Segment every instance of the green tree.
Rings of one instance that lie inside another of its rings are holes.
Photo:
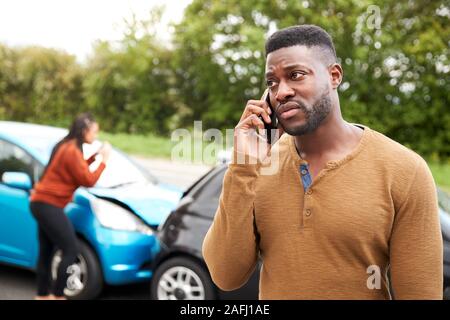
[[[95,46],[94,54],[88,62],[87,71],[87,76],[84,82],[85,96],[88,109],[93,111],[102,121],[102,126],[110,131],[133,132],[143,133],[147,132],[166,133],[171,127],[176,104],[173,91],[174,79],[170,66],[172,56],[172,52],[156,38],[156,28],[162,12],[160,8],[153,11],[150,18],[145,21],[139,21],[134,17],[127,23],[126,30],[123,37],[118,43],[100,42]]]
[[[67,115],[75,115],[83,104],[82,89],[83,70],[77,63],[74,56],[56,50],[38,47],[11,48],[0,44],[0,118],[13,120],[38,122],[67,123]]]
[[[348,1],[284,0],[246,1],[194,0],[187,9],[183,20],[176,28],[174,61],[177,78],[182,79],[179,85],[179,99],[192,110],[183,118],[186,123],[202,118],[209,126],[231,127],[236,124],[246,100],[259,97],[262,91],[264,64],[263,46],[268,34],[277,29],[297,24],[316,24],[323,27],[332,35],[340,61],[344,69],[344,81],[340,88],[341,106],[345,117],[351,121],[364,123],[425,155],[433,155],[445,158],[450,157],[449,84],[448,38],[450,38],[448,1],[440,0],[431,2],[409,1]]]

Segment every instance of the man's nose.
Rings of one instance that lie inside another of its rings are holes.
[[[295,94],[294,90],[284,81],[281,81],[278,86],[278,90],[276,95],[275,97],[278,103],[282,103],[289,99],[290,98],[292,98]]]

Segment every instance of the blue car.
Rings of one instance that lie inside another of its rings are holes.
[[[74,226],[79,242],[80,251],[75,264],[68,268],[69,276],[65,293],[71,299],[92,299],[99,295],[104,284],[119,285],[149,280],[152,275],[150,267],[152,260],[160,249],[155,232],[159,224],[163,222],[178,202],[182,194],[177,188],[159,183],[155,178],[131,159],[117,149],[113,149],[107,167],[94,187],[77,189],[72,202],[66,206],[65,211]],[[39,178],[49,159],[53,146],[68,133],[66,129],[23,123],[0,121],[0,262],[34,270],[37,264],[38,254],[38,245],[37,224],[29,209],[29,195],[33,185]],[[61,258],[61,251],[55,250],[51,265],[53,277],[56,277],[56,271]],[[84,145],[85,158],[97,150],[100,141],[90,145]],[[94,163],[90,165],[94,167],[99,163]]]

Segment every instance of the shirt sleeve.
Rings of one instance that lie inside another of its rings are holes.
[[[98,153],[94,153],[94,154],[89,157],[89,158],[85,160],[89,166],[91,164],[96,160],[96,156],[98,155]]]
[[[258,169],[256,165],[244,165],[230,164],[224,178],[223,186],[218,208],[213,222],[204,240],[202,251],[213,281],[221,289],[227,291],[234,290],[244,285],[249,279],[256,267],[259,250],[257,242],[257,233],[254,222],[254,209],[255,187]]]
[[[437,197],[437,192],[432,175],[424,159],[419,159],[413,178],[410,183],[403,201],[396,213],[390,240],[390,251],[391,277],[394,299],[443,299],[443,248]]]
[[[94,172],[90,172],[88,163],[83,157],[83,155],[81,151],[75,147],[70,146],[67,150],[67,155],[65,158],[66,168],[72,177],[74,181],[77,185],[87,187],[91,187],[95,185],[104,169],[105,169],[105,165],[103,161]]]

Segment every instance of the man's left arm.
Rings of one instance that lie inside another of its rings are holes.
[[[394,299],[443,299],[443,248],[438,206],[437,192],[432,175],[424,159],[419,159],[412,179],[405,190],[402,202],[396,213],[390,241],[391,277]]]

